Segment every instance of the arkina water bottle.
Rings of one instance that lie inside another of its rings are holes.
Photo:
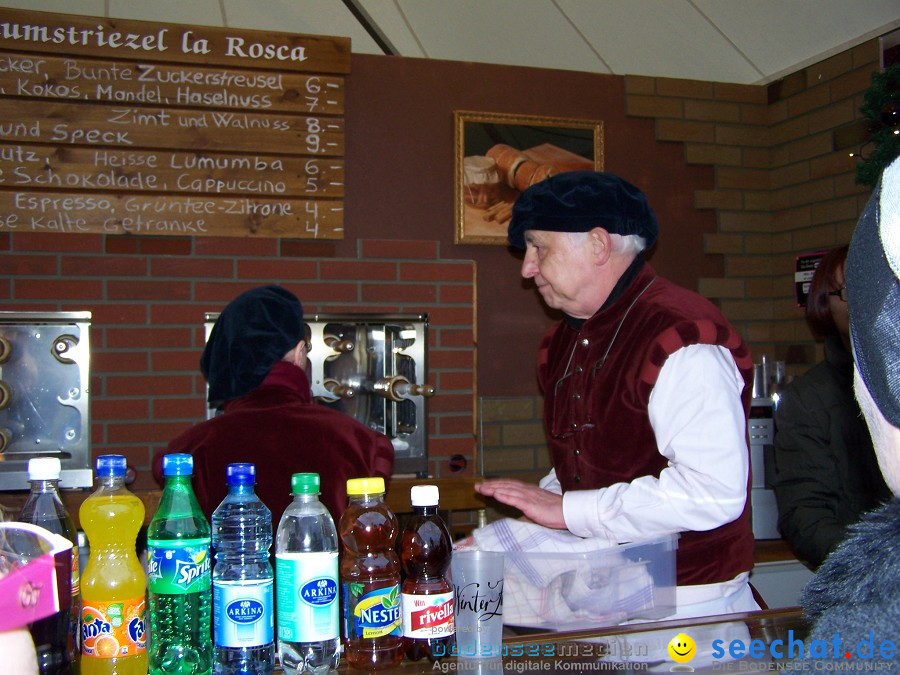
[[[339,531],[344,550],[340,565],[340,574],[343,605],[343,628],[345,655],[348,663],[355,668],[374,670],[390,667],[399,663],[403,657],[400,597],[400,565],[395,549],[398,526],[396,517],[383,499],[385,487],[381,477],[349,479],[347,483],[348,507],[341,517]]]
[[[291,675],[304,672],[321,673],[337,668],[339,657],[338,538],[332,516],[319,500],[320,476],[314,473],[299,473],[292,476],[291,485],[293,500],[281,517],[276,536],[276,558],[277,628],[280,663],[285,672]]]
[[[40,526],[67,539],[72,542],[71,607],[33,623],[29,626],[36,650],[39,672],[43,675],[76,673],[80,649],[79,628],[81,605],[80,576],[76,528],[72,519],[65,509],[58,492],[61,469],[61,461],[55,457],[37,457],[29,460],[27,467],[30,491],[17,520]]]
[[[213,650],[211,631],[211,603],[210,526],[197,501],[192,488],[193,459],[191,455],[178,453],[163,456],[163,470],[165,484],[159,507],[148,528],[148,589],[150,629],[149,650],[150,673],[162,675],[203,675],[212,673]]]
[[[125,487],[126,459],[123,455],[103,455],[96,458],[96,490],[80,505],[79,516],[90,546],[90,553],[82,578],[82,599],[81,630],[82,646],[81,675],[145,675],[147,671],[146,630],[146,575],[136,553],[136,539],[144,520],[145,509],[140,499]]]
[[[212,546],[216,554],[212,576],[213,598],[213,634],[215,671],[218,675],[267,674],[274,671],[274,628],[273,591],[274,577],[268,553],[272,543],[272,514],[255,493],[255,465],[251,463],[234,463],[226,467],[228,494],[212,514]]]
[[[419,485],[411,487],[411,500],[413,515],[409,518],[401,535],[399,544],[401,564],[405,577],[401,587],[404,650],[408,659],[418,660],[426,655],[433,662],[448,654],[455,637],[453,588],[447,577],[452,553],[452,541],[448,528],[438,512],[439,490],[436,485]]]

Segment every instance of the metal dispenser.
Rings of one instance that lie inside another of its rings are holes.
[[[0,311],[0,490],[28,489],[27,466],[30,457],[54,456],[62,460],[60,487],[73,488],[92,487],[90,435],[90,312],[22,312]]]
[[[427,314],[366,315],[315,314],[305,316],[312,395],[318,403],[347,414],[368,427],[384,434],[391,440],[395,450],[394,474],[427,475],[427,401],[435,392],[434,387],[426,382]],[[207,340],[219,313],[206,313]],[[209,410],[208,417],[214,416],[216,410]]]

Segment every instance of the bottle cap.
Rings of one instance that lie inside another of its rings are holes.
[[[127,469],[127,459],[122,455],[113,454],[109,455],[101,455],[96,458],[96,473],[98,477],[120,477],[125,476]]]
[[[384,493],[385,489],[384,480],[382,477],[367,477],[365,478],[356,478],[347,480],[347,492],[348,496]]]
[[[59,458],[55,457],[36,457],[29,459],[27,467],[28,475],[29,480],[59,480],[61,471],[61,463]]]
[[[413,507],[437,506],[439,501],[439,488],[435,485],[416,485],[411,487],[410,493],[411,497],[411,503]]]
[[[193,458],[190,454],[182,453],[175,453],[173,454],[168,454],[163,457],[163,462],[162,467],[164,476],[190,476],[193,472]]]
[[[228,486],[237,485],[252,485],[256,482],[255,478],[256,472],[254,463],[233,463],[226,466],[226,482]]]
[[[316,473],[294,473],[291,479],[291,490],[292,494],[320,494],[320,476]]]

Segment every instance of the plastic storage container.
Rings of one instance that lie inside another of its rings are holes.
[[[576,630],[612,625],[635,619],[655,620],[664,618],[675,611],[675,552],[677,548],[677,534],[656,539],[575,553],[505,552],[503,625],[530,627],[551,630]]]

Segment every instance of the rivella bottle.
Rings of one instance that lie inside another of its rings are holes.
[[[439,490],[436,485],[416,485],[411,488],[411,502],[414,513],[408,520],[400,537],[399,547],[401,564],[405,576],[401,588],[401,600],[403,623],[403,640],[405,655],[411,660],[419,660],[424,656],[434,662],[449,653],[455,637],[454,608],[454,592],[447,575],[452,553],[452,539],[446,524],[438,512]]]

